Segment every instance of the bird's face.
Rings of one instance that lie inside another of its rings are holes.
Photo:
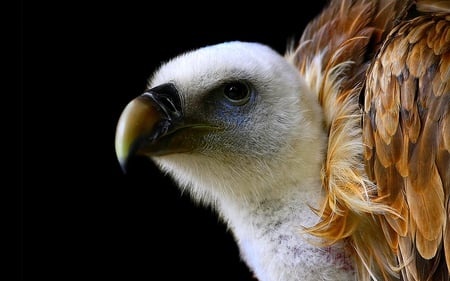
[[[231,42],[203,48],[180,56],[164,64],[152,77],[149,88],[145,93],[129,103],[123,112],[118,124],[116,136],[116,151],[123,168],[128,158],[135,153],[150,156],[165,169],[173,173],[187,183],[205,178],[216,178],[218,182],[224,178],[239,177],[246,173],[255,177],[262,166],[270,166],[281,159],[286,160],[285,156],[299,138],[309,138],[308,126],[317,119],[313,114],[312,106],[302,93],[307,91],[296,69],[281,56],[267,47],[254,43]],[[302,137],[302,126],[305,130]]]

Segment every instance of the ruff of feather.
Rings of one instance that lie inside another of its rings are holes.
[[[356,255],[355,263],[357,268],[359,280],[368,280],[383,276],[383,280],[395,280],[399,275],[399,267],[394,253],[389,242],[385,237],[379,217],[388,213],[394,216],[399,216],[389,206],[377,203],[373,200],[376,196],[376,188],[368,178],[364,167],[362,130],[361,125],[361,112],[359,100],[368,63],[375,54],[386,34],[396,22],[406,15],[406,11],[411,5],[411,1],[357,1],[347,0],[332,2],[321,15],[310,23],[305,30],[297,47],[288,51],[286,56],[299,70],[317,97],[325,116],[325,128],[329,133],[327,153],[322,172],[322,183],[327,195],[321,209],[315,210],[322,220],[313,227],[305,229],[311,234],[323,238],[330,244],[340,240],[345,240],[351,245]]]

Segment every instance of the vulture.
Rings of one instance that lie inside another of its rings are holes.
[[[149,79],[148,88],[126,105],[117,121],[115,147],[117,159],[124,170],[133,154],[149,157],[163,172],[169,174],[181,189],[187,191],[194,201],[212,207],[230,230],[239,248],[242,257],[258,281],[335,280],[398,280],[419,281],[450,280],[450,2],[427,0],[331,0],[315,18],[308,23],[299,37],[288,44],[283,54],[259,42],[228,41],[189,50],[163,63]]]

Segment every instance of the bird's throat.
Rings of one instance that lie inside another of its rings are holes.
[[[317,208],[322,198],[320,183],[316,183],[314,189],[312,185],[303,190],[300,186],[287,191],[279,196],[269,199],[265,199],[259,202],[223,202],[219,207],[221,211],[233,232],[241,251],[242,257],[257,276],[259,281],[278,280],[352,280],[354,273],[351,259],[343,244],[338,244],[327,247],[319,247],[320,241],[316,238],[309,235],[304,231],[304,227],[313,226],[320,219],[311,209],[311,207]]]

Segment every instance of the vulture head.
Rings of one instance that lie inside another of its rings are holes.
[[[260,281],[285,280],[293,281],[332,280],[449,280],[450,265],[449,180],[449,131],[450,8],[446,1],[395,1],[333,0],[305,29],[297,45],[282,55],[262,44],[235,41],[205,47],[181,55],[162,65],[151,78],[148,89],[126,106],[119,120],[116,133],[116,153],[124,170],[130,157],[137,154],[148,156],[197,200],[213,207],[231,230],[245,260]]]
[[[124,110],[118,123],[115,146],[118,158],[124,170],[129,158],[135,154],[148,156],[196,198],[208,204],[217,203],[223,199],[236,200],[260,200],[279,192],[280,182],[296,182],[299,178],[316,176],[322,160],[325,137],[322,126],[322,116],[320,106],[295,67],[275,51],[268,47],[257,43],[237,42],[226,42],[185,53],[163,64],[150,79],[148,90],[130,102]]]

